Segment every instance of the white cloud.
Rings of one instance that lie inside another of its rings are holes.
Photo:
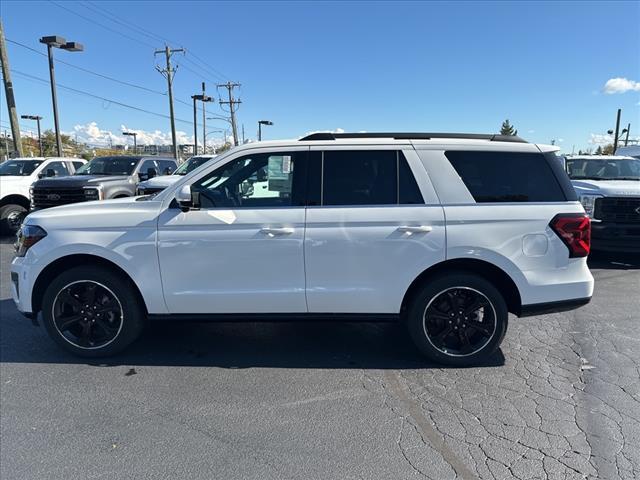
[[[589,144],[600,145],[612,144],[613,142],[613,137],[612,135],[604,134],[597,134],[591,133],[590,138],[588,142]]]
[[[171,133],[159,130],[149,131],[129,128],[125,125],[121,125],[120,131],[116,132],[100,128],[96,122],[90,122],[83,125],[75,125],[72,132],[63,132],[73,138],[77,138],[80,143],[85,143],[94,146],[125,145],[133,145],[133,140],[131,137],[122,135],[122,131],[135,132],[138,145],[170,145],[172,142]],[[177,130],[176,135],[178,144],[193,144],[193,135],[190,135],[183,131]],[[207,145],[215,144],[217,146],[224,144],[224,139],[211,133],[207,138]],[[227,137],[227,141],[232,141],[232,136]],[[201,133],[198,140],[201,142]]]
[[[640,91],[640,82],[635,81],[620,77],[608,79],[603,88],[604,93],[609,94],[619,94],[624,93],[630,91]]]

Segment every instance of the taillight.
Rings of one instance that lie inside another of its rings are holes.
[[[589,254],[590,248],[591,228],[590,219],[585,213],[576,213],[574,214],[559,214],[554,217],[549,224],[552,229],[569,248],[569,258],[585,257]]]

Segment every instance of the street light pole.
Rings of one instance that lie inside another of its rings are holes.
[[[193,107],[194,129],[194,155],[198,155],[198,150],[197,127],[197,112],[196,101],[200,100],[203,104],[203,109],[205,103],[213,101],[212,98],[203,94],[192,95],[193,103]],[[203,126],[203,132],[204,130],[204,124]]]
[[[133,136],[134,142],[134,154],[137,154],[137,132],[122,132],[123,135],[128,136]]]
[[[621,113],[621,109],[618,109],[617,113],[617,117],[615,131],[613,149],[613,155],[615,155],[617,150],[618,145],[619,133],[620,121]]]
[[[37,123],[38,139],[40,156],[43,157],[44,153],[41,134],[41,130],[40,121],[43,117],[35,115],[21,115],[22,120],[23,119],[36,120]]]
[[[259,130],[258,131],[258,141],[261,141],[262,139],[262,133],[261,129],[262,125],[268,126],[273,125],[273,122],[272,121],[264,120],[259,120],[258,123]]]
[[[76,42],[67,42],[64,38],[56,36],[48,36],[40,38],[39,42],[47,45],[48,61],[49,65],[50,79],[52,99],[56,140],[57,153],[59,157],[63,156],[63,152],[59,123],[57,104],[57,99],[54,68],[53,53],[53,48],[60,48],[69,51],[83,51],[83,46]]]

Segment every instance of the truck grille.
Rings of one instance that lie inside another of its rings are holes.
[[[596,199],[595,205],[594,218],[607,222],[618,223],[640,223],[640,197],[606,197]]]
[[[32,208],[45,208],[86,201],[84,189],[82,188],[71,188],[67,189],[53,188],[49,188],[35,187],[32,192]]]

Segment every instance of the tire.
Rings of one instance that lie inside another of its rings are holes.
[[[407,326],[412,339],[420,351],[430,359],[438,363],[451,366],[470,366],[482,364],[498,349],[506,333],[508,322],[508,310],[505,300],[494,285],[482,277],[471,273],[453,272],[435,277],[426,283],[413,298],[408,310]],[[476,305],[478,308],[469,313]]]
[[[17,204],[9,204],[4,206],[0,207],[0,234],[5,235],[15,235],[19,229],[27,213],[27,209]]]
[[[78,266],[62,273],[52,281],[43,296],[42,313],[44,325],[50,337],[62,348],[76,355],[84,357],[101,357],[114,355],[122,351],[139,337],[145,322],[145,315],[141,301],[135,293],[135,287],[130,280],[111,270],[100,266]]]

